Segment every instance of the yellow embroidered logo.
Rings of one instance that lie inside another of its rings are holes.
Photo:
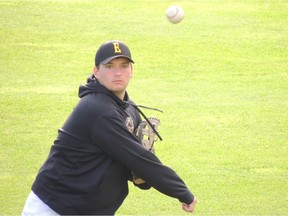
[[[114,52],[117,53],[121,53],[121,50],[119,46],[119,43],[115,43],[117,42],[113,43],[114,47]]]

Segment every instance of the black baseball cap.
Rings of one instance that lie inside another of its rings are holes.
[[[134,63],[134,62],[131,57],[131,53],[127,45],[126,45],[122,42],[118,40],[109,40],[111,41],[104,42],[99,48],[96,53],[95,60],[95,66],[97,66],[100,64],[106,64],[110,62],[112,60],[116,58],[122,57],[127,58],[130,62]]]

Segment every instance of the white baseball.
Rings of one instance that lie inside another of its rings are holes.
[[[175,24],[180,22],[184,17],[184,13],[183,9],[179,6],[170,6],[166,11],[166,16],[167,18],[170,22]]]

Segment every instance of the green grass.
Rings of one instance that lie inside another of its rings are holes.
[[[283,0],[232,0],[156,1],[152,0],[140,1],[44,0],[19,1],[15,0],[1,0],[0,5],[0,61],[1,65],[0,92],[0,215],[19,215],[38,170],[46,158],[57,132],[77,102],[78,87],[92,70],[96,48],[107,39],[121,39],[130,46],[135,63],[134,76],[128,91],[136,103],[161,109],[163,114],[145,111],[146,115],[157,115],[161,120],[160,131],[164,141],[156,143],[156,151],[162,162],[173,168],[183,179],[199,200],[196,211],[197,215],[288,215],[288,132],[288,2]],[[117,215],[185,215],[178,200],[165,196],[155,190],[141,191],[130,184],[130,193]],[[164,14],[167,7],[175,3],[183,7],[186,17],[180,24],[174,25],[167,21]]]

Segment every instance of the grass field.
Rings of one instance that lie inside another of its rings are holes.
[[[0,90],[0,215],[19,215],[38,170],[46,158],[57,132],[78,101],[77,95],[79,85],[85,82],[86,77],[92,70],[96,48],[107,39],[121,39],[130,46],[135,63],[133,78],[128,93],[136,103],[164,110],[162,114],[144,110],[147,115],[157,115],[161,120],[160,132],[164,140],[156,144],[157,156],[180,175],[199,200],[195,215],[288,215],[288,37],[288,0],[197,0],[193,1],[143,0],[94,1],[90,0],[0,0],[0,16],[0,61],[1,65]],[[130,185],[130,194],[116,215],[185,215],[178,200],[163,195],[155,190],[142,191]],[[185,12],[185,18],[180,24],[174,25],[169,23],[164,15],[166,8],[173,4],[181,5]]]

